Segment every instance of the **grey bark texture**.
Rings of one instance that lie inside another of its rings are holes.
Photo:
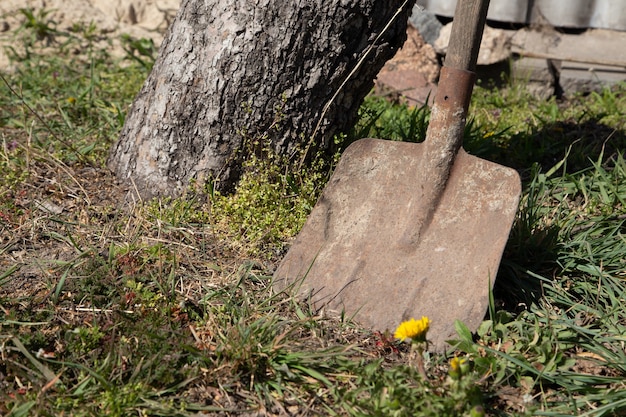
[[[335,134],[349,129],[355,121],[358,107],[373,85],[373,80],[383,65],[405,43],[407,19],[415,0],[360,0],[183,0],[176,18],[169,28],[152,71],[132,105],[118,141],[111,150],[107,166],[124,182],[133,183],[142,197],[180,194],[192,178],[201,181],[211,178],[221,190],[231,190],[239,175],[244,139],[260,139],[281,154],[292,152],[296,143],[312,140],[323,148]],[[352,76],[348,76],[372,44],[363,63]],[[382,30],[402,5],[402,10],[387,30]],[[338,95],[324,114],[324,108],[339,89]]]

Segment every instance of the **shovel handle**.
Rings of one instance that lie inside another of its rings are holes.
[[[458,0],[455,11],[453,22],[452,30],[446,55],[444,65],[449,68],[475,72],[478,54],[489,5],[489,0]]]

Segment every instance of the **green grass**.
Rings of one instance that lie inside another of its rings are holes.
[[[102,165],[120,129],[128,107],[153,61],[150,42],[126,38],[127,58],[118,61],[90,42],[94,29],[77,27],[70,33],[60,33],[41,13],[29,12],[12,48],[14,72],[0,71],[0,394],[0,414],[14,416],[39,415],[251,415],[434,416],[492,415],[621,415],[626,413],[625,377],[626,219],[626,180],[625,141],[626,85],[562,102],[537,100],[515,84],[500,90],[476,88],[465,141],[470,152],[519,169],[524,187],[519,213],[508,243],[487,317],[474,335],[460,322],[454,350],[447,355],[424,353],[425,379],[414,366],[416,354],[387,334],[369,331],[346,319],[318,317],[288,292],[275,293],[270,276],[289,239],[298,232],[337,160],[323,160],[306,170],[295,169],[290,162],[265,150],[246,162],[247,172],[234,195],[218,195],[209,184],[196,184],[184,198],[125,202],[126,195]],[[383,137],[395,140],[422,141],[429,116],[427,108],[407,108],[370,96],[362,107],[359,125],[335,140],[338,151],[360,137]],[[469,367],[450,373],[452,356],[466,359]]]

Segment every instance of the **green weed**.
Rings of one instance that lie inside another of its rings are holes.
[[[319,195],[330,174],[332,164],[320,157],[304,170],[298,170],[293,160],[299,161],[301,157],[289,158],[277,155],[271,149],[263,149],[260,155],[253,153],[243,164],[244,172],[233,195],[224,195],[209,191],[212,195],[211,204],[212,214],[217,227],[228,230],[230,234],[241,241],[247,247],[251,254],[258,254],[260,250],[275,256],[283,252],[283,243],[300,230]]]

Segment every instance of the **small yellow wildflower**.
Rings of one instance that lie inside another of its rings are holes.
[[[426,335],[429,329],[430,321],[428,317],[423,316],[420,320],[416,320],[413,318],[407,321],[402,322],[398,327],[394,333],[394,337],[398,339],[404,340],[408,338],[412,339],[415,342],[426,342]]]
[[[454,380],[459,380],[462,376],[468,374],[470,365],[467,358],[460,358],[455,356],[455,357],[451,359],[449,364],[450,368],[449,369],[449,373],[450,377]]]
[[[461,360],[463,360],[456,356],[450,360],[450,369],[456,372],[460,372],[460,368]]]
[[[72,104],[76,103],[76,98],[72,96],[71,96],[67,98],[67,102],[70,104]]]
[[[455,357],[450,360],[448,373],[453,380],[459,380],[461,377],[461,359],[457,357]]]

